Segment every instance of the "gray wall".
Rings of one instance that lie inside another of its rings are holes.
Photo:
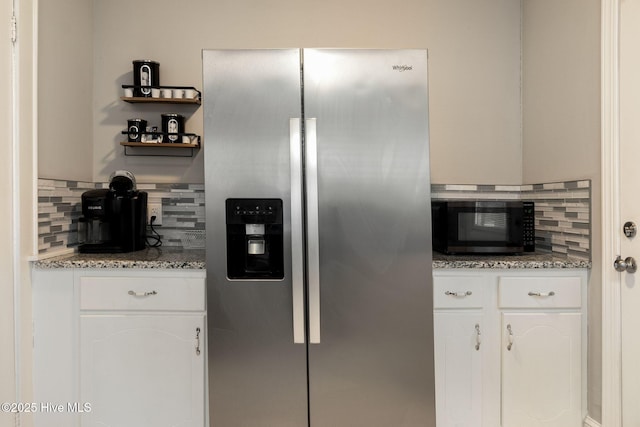
[[[39,176],[73,180],[90,181],[93,177],[93,86],[94,82],[93,69],[93,7],[91,1],[82,0],[39,1],[38,50],[38,158]]]
[[[588,332],[589,336],[588,359],[588,396],[590,417],[601,420],[601,256],[602,252],[601,233],[600,134],[600,0],[524,0],[523,8],[523,183],[535,183],[573,179],[592,179],[592,256],[593,264],[588,285]]]
[[[43,49],[61,39],[65,41],[59,49],[48,48],[42,50],[41,76],[62,76],[41,83],[41,145],[40,177],[68,179],[70,174],[83,180],[89,173],[96,181],[105,181],[112,170],[123,168],[131,170],[141,182],[203,182],[203,163],[201,153],[192,159],[125,157],[119,143],[127,118],[140,117],[159,122],[159,115],[172,107],[130,105],[120,101],[121,84],[132,83],[132,59],[155,59],[161,63],[161,83],[201,87],[201,48],[329,47],[428,48],[430,52],[430,107],[433,168],[433,182],[472,182],[519,184],[522,178],[520,116],[520,2],[511,0],[489,0],[481,2],[469,0],[408,0],[399,3],[393,0],[310,1],[290,0],[191,0],[178,3],[165,0],[93,0],[93,20],[86,18],[92,3],[79,0],[62,0],[66,5],[41,3]],[[202,108],[180,108],[188,117],[186,130],[202,133]],[[70,116],[80,127],[79,135],[69,136],[70,132],[59,127]],[[59,96],[69,86],[77,87],[72,96]],[[92,89],[86,90],[86,75],[93,73]],[[85,115],[93,111],[92,126]],[[93,68],[86,62],[87,55],[93,58]],[[89,35],[93,45],[84,45]],[[53,116],[44,118],[43,109]],[[67,25],[67,18],[78,24]],[[78,84],[60,84],[71,80]]]

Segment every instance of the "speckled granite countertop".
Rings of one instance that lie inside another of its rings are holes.
[[[447,255],[436,252],[433,253],[433,269],[483,268],[494,269],[539,269],[562,268],[591,268],[591,262],[548,253],[539,253],[516,255]]]
[[[35,267],[44,269],[63,268],[110,268],[123,269],[128,268],[151,269],[205,269],[205,250],[185,250],[169,248],[148,248],[143,250],[124,254],[71,254],[35,261]],[[439,269],[480,268],[485,269],[538,269],[561,268],[591,268],[591,262],[582,260],[568,258],[557,255],[539,253],[523,255],[504,255],[500,256],[482,255],[445,255],[434,251],[433,258],[433,269]]]
[[[205,250],[186,250],[167,248],[146,248],[146,249],[134,252],[115,254],[82,254],[76,253],[35,261],[35,268],[117,268],[122,269],[127,268],[150,269],[205,269]]]

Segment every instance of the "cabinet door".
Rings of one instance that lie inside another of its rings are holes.
[[[581,404],[581,313],[503,313],[502,318],[502,427],[578,427],[582,425]]]
[[[481,341],[482,335],[482,314],[475,312],[461,312],[449,313],[434,312],[435,348],[436,409],[437,427],[480,427],[482,423],[482,363],[483,345]]]
[[[81,315],[80,322],[80,400],[91,405],[91,410],[82,414],[82,426],[92,427],[187,426],[200,427],[204,426],[204,347],[204,315],[103,315]]]

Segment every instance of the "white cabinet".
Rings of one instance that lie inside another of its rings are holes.
[[[582,399],[582,378],[583,366],[582,343],[582,298],[580,277],[507,277],[501,276],[498,283],[499,301],[502,319],[502,427],[578,427],[582,425],[583,416]]]
[[[80,426],[84,427],[135,426],[142,425],[200,427],[205,425],[206,411],[205,273],[201,271],[159,270],[144,270],[78,269],[74,270],[34,270],[34,395],[37,401],[75,403],[85,411],[65,411],[61,418],[37,414],[35,427]]]
[[[499,270],[454,269],[434,271],[434,311],[437,427],[580,427],[586,412],[585,380],[586,376],[586,270]]]
[[[204,425],[204,313],[204,280],[183,278],[127,277],[90,277],[80,277],[80,401],[91,403],[91,411],[82,414],[81,426],[132,427],[143,425],[197,427]]]
[[[203,330],[203,316],[154,315],[150,316],[128,315],[94,315],[81,315],[80,326],[80,402],[91,402],[91,411],[82,414],[82,426],[138,427],[143,425],[162,426],[203,426],[204,414],[204,366],[202,354],[198,352],[202,344],[197,342]]]
[[[438,427],[481,427],[483,423],[483,397],[485,393],[483,386],[483,360],[486,354],[484,305],[485,279],[482,275],[459,274],[448,276],[436,276],[434,283],[434,347],[436,390],[436,419]]]
[[[581,376],[582,367],[581,346],[581,315],[577,313],[504,313],[503,318],[502,379],[502,427],[578,427],[582,426],[581,389],[582,385]]]
[[[482,404],[483,400],[482,381],[482,365],[483,357],[482,336],[483,322],[481,313],[469,313],[464,310],[459,313],[436,312],[434,316],[435,340],[436,390],[436,417],[438,427],[453,427],[457,426],[476,427],[482,427]]]
[[[78,371],[78,354],[77,328],[78,318],[77,303],[74,299],[74,275],[72,270],[62,269],[43,270],[35,269],[32,274],[33,300],[33,322],[34,336],[33,359],[33,402],[50,402],[57,404],[78,403],[77,387]],[[79,425],[79,414],[69,411],[59,412],[54,414],[39,410],[33,414],[34,427],[75,427]]]

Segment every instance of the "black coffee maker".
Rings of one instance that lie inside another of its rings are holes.
[[[110,175],[109,189],[99,189],[87,191],[82,194],[82,216],[79,220],[78,228],[79,253],[119,253],[137,251],[145,248],[146,236],[147,202],[147,193],[136,189],[135,177],[129,171],[115,171]]]

